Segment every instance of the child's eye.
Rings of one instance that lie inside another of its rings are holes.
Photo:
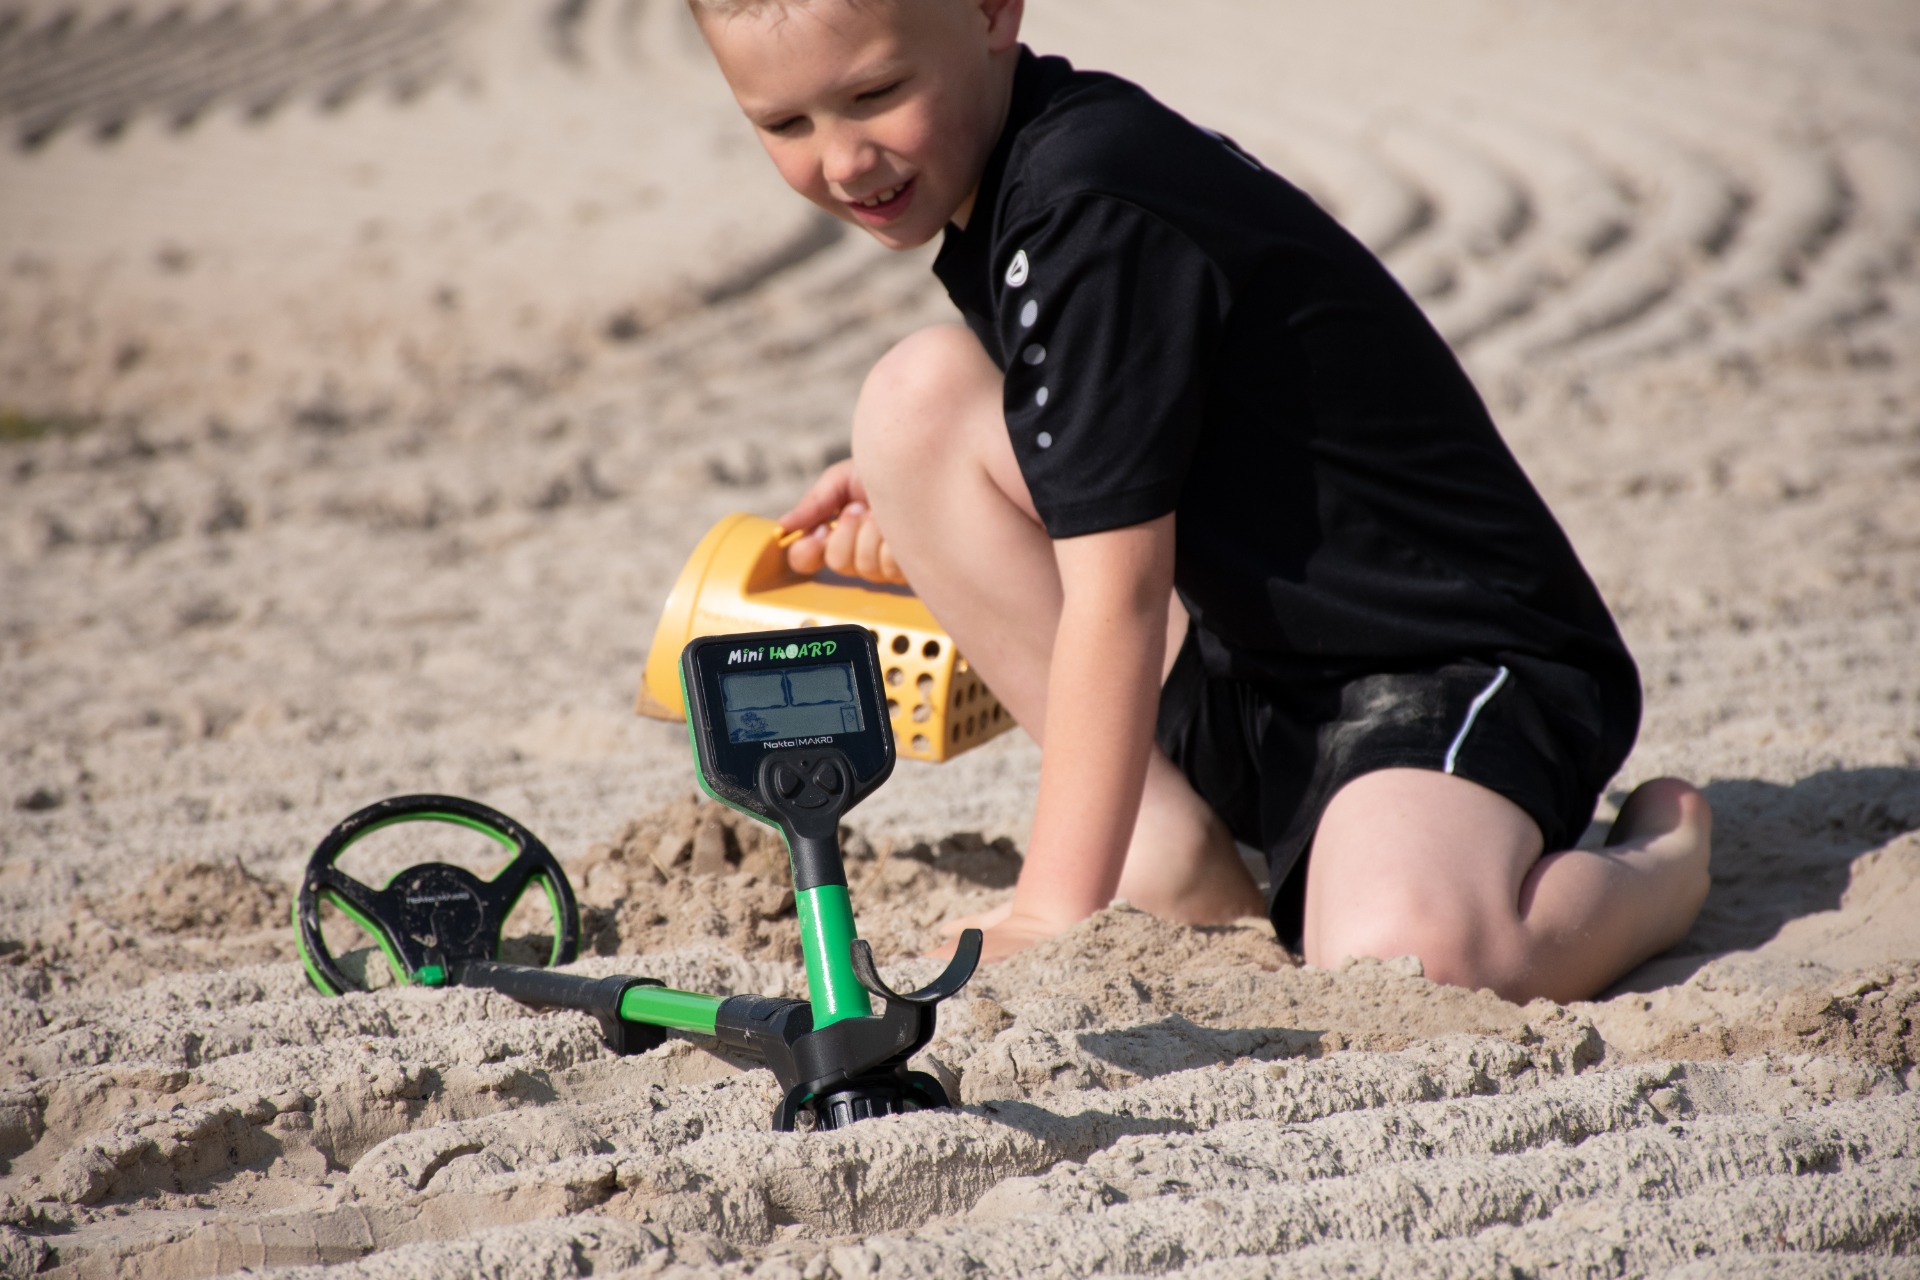
[[[892,94],[900,88],[903,81],[895,81],[880,87],[861,93],[856,97],[856,101],[863,102],[869,102],[881,100]]]
[[[762,126],[766,132],[781,136],[787,135],[796,131],[803,121],[803,117],[793,116],[769,123]]]

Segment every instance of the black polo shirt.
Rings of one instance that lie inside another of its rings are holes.
[[[1016,455],[1048,533],[1063,539],[1176,514],[1176,579],[1210,675],[1259,681],[1341,678],[1466,657],[1569,665],[1596,681],[1622,755],[1639,720],[1638,674],[1597,591],[1445,342],[1377,258],[1303,193],[1222,138],[1187,121],[1130,83],[1022,49],[1008,122],[986,169],[968,228],[949,227],[934,270],[1005,377],[1005,415]]]

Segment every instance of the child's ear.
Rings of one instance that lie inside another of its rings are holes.
[[[1012,50],[1017,45],[1024,8],[1024,0],[977,0],[988,23],[989,48],[992,52],[1001,53]]]

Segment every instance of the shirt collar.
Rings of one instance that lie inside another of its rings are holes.
[[[992,242],[999,200],[1011,152],[1020,132],[1045,109],[1064,76],[1073,70],[1063,58],[1041,58],[1021,44],[1006,123],[982,173],[968,226],[964,229],[950,223],[945,230],[943,243],[933,268],[958,306],[984,314],[991,309]]]

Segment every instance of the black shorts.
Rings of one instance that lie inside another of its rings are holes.
[[[1599,683],[1578,668],[1517,657],[1503,665],[1470,659],[1392,673],[1274,685],[1213,677],[1205,671],[1191,631],[1162,689],[1156,732],[1157,742],[1242,843],[1262,851],[1269,869],[1269,912],[1280,940],[1296,949],[1302,929],[1308,851],[1326,805],[1348,781],[1377,770],[1409,766],[1465,777],[1515,802],[1540,826],[1546,852],[1573,846],[1591,820],[1601,790],[1623,762],[1637,728],[1638,708],[1610,709],[1602,705]]]

